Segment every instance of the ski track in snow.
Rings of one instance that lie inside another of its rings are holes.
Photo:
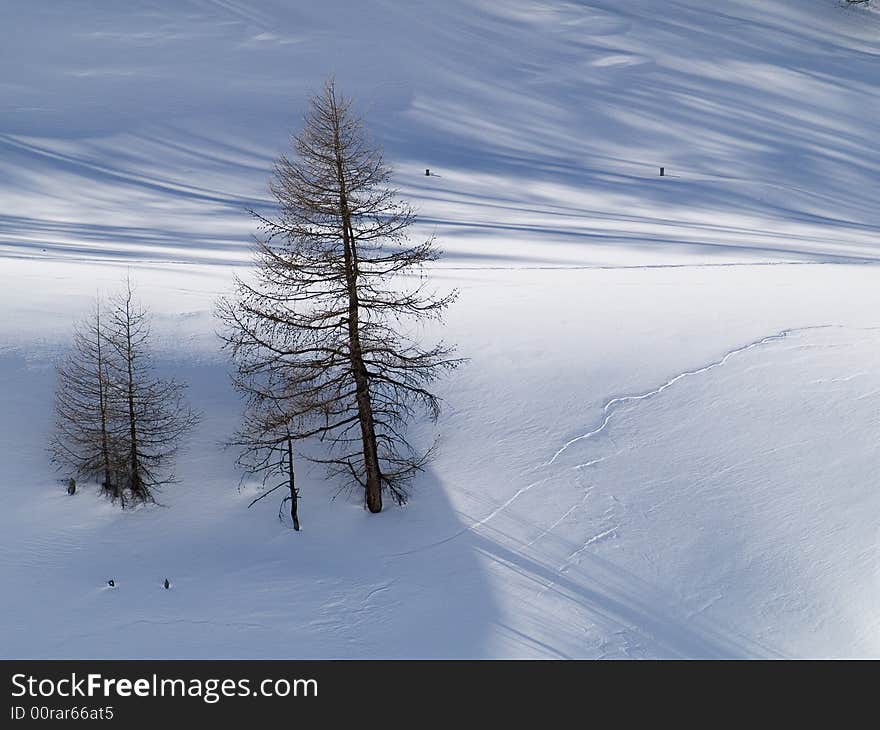
[[[720,359],[697,369],[683,372],[678,374],[655,389],[643,393],[616,397],[606,402],[603,408],[604,417],[600,425],[585,433],[566,442],[543,466],[552,466],[562,454],[574,444],[587,440],[603,432],[609,424],[619,405],[626,403],[635,402],[649,399],[663,392],[681,380],[708,372],[727,363],[731,358],[755,348],[784,339],[790,335],[797,332],[834,327],[835,325],[827,324],[786,329],[729,351]]]
[[[505,509],[523,494],[529,491],[535,487],[548,481],[550,477],[547,477],[521,488],[516,492],[507,500],[485,517],[464,527],[460,530],[445,538],[436,542],[407,551],[399,553],[392,554],[386,557],[400,557],[413,554],[445,544],[456,538],[485,524]]]
[[[648,400],[660,394],[682,380],[702,374],[723,366],[733,357],[759,347],[780,341],[795,333],[842,326],[834,324],[823,324],[788,328],[745,344],[727,352],[721,358],[699,368],[679,373],[656,388],[646,392],[615,397],[606,402],[603,408],[604,416],[600,424],[589,431],[565,442],[548,461],[541,465],[538,469],[551,467],[573,445],[591,439],[606,430],[620,405]],[[548,476],[519,489],[514,494],[484,517],[473,522],[444,539],[408,551],[392,554],[385,557],[402,557],[438,547],[485,525],[505,510],[523,495],[552,478]],[[590,545],[615,533],[613,529],[592,537],[578,550],[567,558],[557,570],[561,571]],[[583,501],[574,505],[550,527],[525,546],[530,547],[547,535],[578,507]],[[572,467],[576,469],[581,469],[602,461],[608,457],[601,457]]]
[[[617,525],[594,535],[587,539],[580,548],[571,553],[561,565],[557,568],[557,572],[564,572],[568,567],[577,562],[578,557],[589,548],[588,547],[609,537],[613,537],[620,526]]]
[[[526,543],[526,547],[530,547],[541,540],[549,534],[571,514],[578,509],[583,507],[586,503],[594,488],[592,485],[585,489],[581,500],[570,507],[555,521],[537,536]],[[582,465],[574,467],[576,470],[605,460],[605,456]]]

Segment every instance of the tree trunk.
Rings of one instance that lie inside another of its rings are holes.
[[[295,484],[295,479],[293,455],[292,442],[292,438],[288,435],[287,445],[288,451],[288,460],[289,482],[291,505],[291,517],[294,530],[299,532],[300,526],[298,518],[298,495]]]
[[[131,482],[130,486],[133,499],[147,501],[148,496],[142,482],[140,470],[137,429],[137,420],[135,411],[134,394],[133,349],[131,332],[130,291],[125,306],[126,328],[126,360],[128,381],[127,382],[127,393],[130,439],[130,456]]]
[[[352,369],[356,385],[356,399],[360,424],[364,456],[366,481],[365,486],[365,501],[368,509],[372,514],[382,511],[381,473],[378,460],[378,453],[370,394],[366,367],[363,360],[357,328],[357,304],[350,305],[350,320],[354,319],[349,328]]]
[[[96,316],[96,333],[97,361],[99,396],[99,401],[101,428],[101,444],[104,473],[104,491],[110,491],[114,500],[118,495],[118,488],[112,482],[107,431],[107,377],[104,364],[102,345],[102,332],[100,322],[100,310]]]
[[[359,328],[359,308],[357,284],[357,256],[352,228],[338,132],[337,127],[334,131],[335,154],[340,201],[348,299],[348,322],[349,350],[352,372],[356,387],[356,399],[362,439],[365,471],[365,504],[371,513],[382,512],[381,476],[374,420],[369,389],[369,375],[363,359]]]

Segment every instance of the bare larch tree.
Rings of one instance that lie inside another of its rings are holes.
[[[120,477],[133,502],[154,502],[154,489],[175,480],[170,469],[183,437],[198,421],[198,417],[191,409],[184,397],[185,386],[172,379],[162,379],[154,376],[149,345],[150,337],[149,321],[146,311],[134,301],[131,283],[127,279],[125,289],[113,298],[107,334],[112,353],[109,364],[111,396],[118,404],[124,426],[118,449],[120,453]]]
[[[256,214],[261,234],[256,238],[256,273],[251,281],[236,277],[236,295],[219,302],[218,313],[225,326],[222,335],[237,364],[235,385],[248,396],[250,408],[271,416],[263,431],[292,441],[316,436],[330,447],[326,456],[309,456],[363,491],[365,504],[372,513],[381,511],[384,491],[400,504],[407,499],[406,481],[424,467],[431,450],[417,451],[406,437],[407,425],[420,409],[436,419],[440,402],[427,388],[442,370],[456,367],[452,348],[441,342],[425,349],[412,338],[415,321],[440,316],[457,294],[437,295],[427,289],[424,265],[440,257],[432,239],[411,246],[406,233],[415,219],[412,209],[389,187],[390,173],[379,149],[368,140],[362,120],[354,114],[351,101],[337,94],[332,79],[310,102],[303,130],[292,139],[292,155],[279,158],[269,187],[278,205],[276,216]]]
[[[101,301],[97,300],[93,312],[74,330],[73,347],[57,368],[57,383],[55,397],[55,431],[50,446],[53,462],[60,468],[68,468],[76,477],[99,480],[103,492],[114,500],[120,498],[124,507],[124,496],[117,478],[116,430],[120,422],[120,415],[113,402],[108,357],[109,345],[101,315]]]
[[[301,432],[293,427],[295,422],[289,417],[282,400],[263,395],[279,392],[271,380],[264,380],[259,388],[255,381],[238,373],[233,378],[236,388],[246,395],[247,401],[243,422],[230,444],[240,449],[237,463],[247,475],[259,475],[266,490],[249,504],[251,506],[275,491],[286,487],[288,491],[279,508],[280,519],[285,504],[289,502],[291,522],[294,530],[300,531],[298,508],[300,492],[296,484],[294,461],[294,444]]]

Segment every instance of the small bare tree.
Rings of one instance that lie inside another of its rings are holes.
[[[113,355],[109,362],[112,396],[119,404],[123,423],[120,453],[124,454],[120,476],[132,502],[155,502],[153,491],[160,486],[176,480],[169,470],[183,437],[199,420],[184,398],[185,386],[177,381],[162,379],[154,376],[149,347],[150,332],[147,312],[134,302],[131,284],[127,278],[125,289],[112,299],[107,336]]]
[[[256,275],[253,281],[236,278],[236,296],[219,302],[218,313],[225,326],[222,335],[238,365],[236,386],[262,404],[272,403],[270,422],[255,421],[260,438],[271,432],[270,441],[285,433],[293,440],[317,436],[331,447],[326,458],[312,457],[363,490],[366,507],[372,512],[381,512],[383,490],[401,504],[407,499],[406,481],[424,466],[430,453],[416,451],[406,437],[406,426],[421,408],[435,419],[439,412],[439,400],[426,388],[441,371],[458,365],[451,348],[442,343],[424,349],[404,331],[402,322],[440,316],[456,295],[437,296],[427,290],[423,266],[440,257],[432,239],[412,246],[406,236],[415,214],[388,185],[391,175],[378,148],[368,142],[363,123],[331,82],[311,101],[302,132],[292,139],[293,157],[282,156],[276,163],[270,189],[279,207],[275,218],[255,214],[262,234],[256,241]]]
[[[76,477],[99,479],[103,492],[126,507],[126,502],[154,502],[153,489],[174,479],[168,469],[184,435],[198,420],[183,398],[184,386],[173,380],[164,380],[153,376],[149,350],[149,331],[146,311],[134,304],[131,284],[127,279],[124,292],[113,297],[106,316],[99,300],[92,314],[75,329],[73,348],[58,366],[55,402],[56,427],[50,446],[53,461],[60,467],[68,467]]]
[[[109,360],[111,352],[101,314],[101,302],[97,299],[93,312],[75,329],[72,350],[57,367],[57,383],[55,397],[55,432],[50,445],[53,462],[60,468],[68,468],[76,477],[99,480],[103,492],[114,500],[119,498],[124,506],[124,495],[117,477],[119,463],[118,454],[118,431],[121,415],[113,398]]]
[[[296,484],[295,469],[294,442],[303,437],[301,432],[293,428],[293,422],[284,409],[284,401],[270,395],[276,392],[271,383],[263,383],[264,387],[256,387],[256,383],[251,379],[240,380],[240,375],[234,378],[235,386],[246,395],[248,400],[242,425],[231,444],[241,450],[236,464],[247,474],[260,476],[264,487],[269,487],[251,502],[249,507],[279,489],[287,488],[288,493],[284,498],[279,509],[279,519],[286,503],[290,503],[290,517],[294,531],[300,531],[298,511],[300,493]]]

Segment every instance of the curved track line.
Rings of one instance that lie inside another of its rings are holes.
[[[616,410],[616,406],[626,403],[644,400],[660,394],[680,380],[707,372],[723,365],[731,358],[737,355],[769,343],[779,341],[796,332],[831,327],[835,325],[817,325],[783,330],[777,333],[751,342],[728,352],[720,359],[707,365],[694,370],[680,373],[653,390],[641,394],[620,396],[607,401],[603,407],[604,418],[599,426],[586,433],[567,441],[543,466],[551,466],[571,445],[589,439],[605,430]]]
[[[466,526],[444,539],[411,550],[389,555],[386,557],[400,557],[423,551],[446,543],[458,537],[483,525],[505,509],[519,497],[533,488],[549,480],[550,476],[532,483],[520,489],[516,492],[507,500],[485,517]]]
[[[704,373],[721,366],[734,356],[769,343],[779,341],[796,332],[836,327],[832,324],[789,328],[751,342],[727,352],[722,358],[697,369],[680,373],[653,390],[641,394],[620,396],[610,399],[603,407],[604,417],[600,425],[588,432],[566,442],[550,459],[538,468],[545,468],[554,464],[559,457],[570,447],[575,444],[593,437],[606,429],[616,411],[615,407],[625,403],[646,400],[661,393],[683,379]],[[521,496],[534,488],[548,481],[552,477],[548,476],[517,490],[514,494],[484,517],[469,524],[446,538],[403,552],[390,554],[384,557],[402,557],[440,546],[484,525],[508,507]],[[601,458],[584,464],[577,465],[573,468],[585,467],[602,460]]]

